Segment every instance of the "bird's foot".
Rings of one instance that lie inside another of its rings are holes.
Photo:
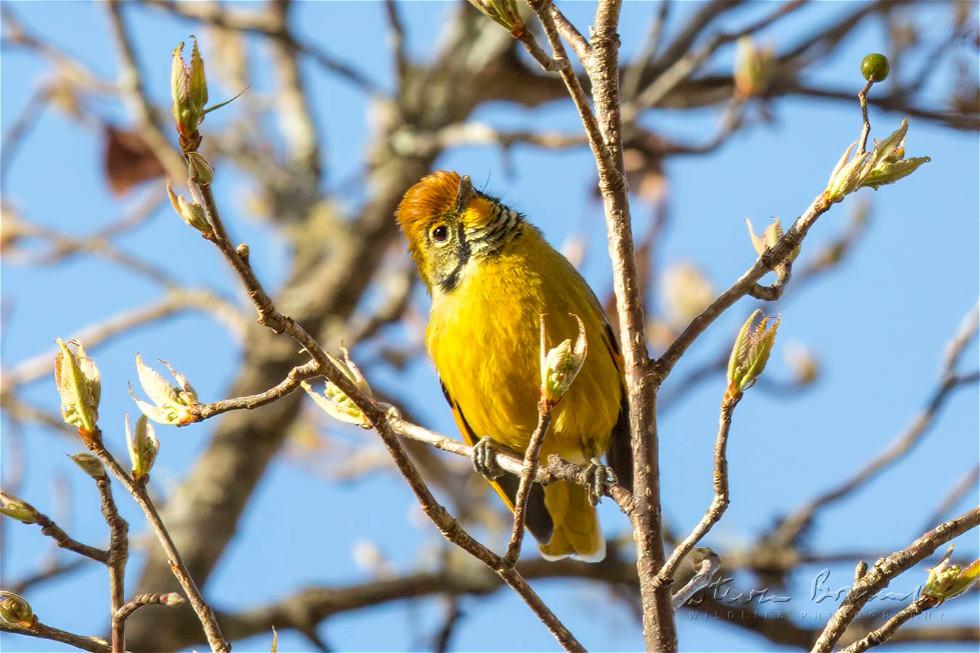
[[[588,490],[589,501],[593,506],[597,505],[610,486],[616,484],[618,480],[612,468],[603,464],[598,459],[593,458],[587,468]]]
[[[496,460],[496,454],[503,449],[488,437],[484,436],[473,446],[472,455],[472,463],[474,470],[489,480],[493,480],[503,475],[504,471],[501,469]]]

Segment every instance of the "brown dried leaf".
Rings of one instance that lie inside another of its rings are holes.
[[[108,184],[114,194],[121,195],[142,182],[164,176],[164,167],[144,139],[136,132],[117,129],[108,124],[105,129],[105,173]]]

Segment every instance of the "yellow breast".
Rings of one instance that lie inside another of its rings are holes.
[[[555,413],[552,427],[542,454],[556,453],[578,463],[604,454],[621,405],[621,380],[600,306],[587,284],[562,255],[550,247],[535,229],[525,225],[522,234],[494,256],[469,259],[457,286],[448,294],[435,289],[426,339],[427,347],[443,383],[477,437],[484,436],[523,452],[536,425],[539,378],[539,316],[544,313],[550,348],[565,338],[575,339],[578,329],[573,313],[584,321],[589,352],[580,374]]]

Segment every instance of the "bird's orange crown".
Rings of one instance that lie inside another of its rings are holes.
[[[426,228],[435,217],[446,213],[455,207],[461,178],[457,172],[438,170],[424,177],[410,188],[403,197],[396,211],[396,218],[415,255],[415,249],[422,240]]]
[[[424,177],[406,192],[396,211],[396,219],[409,244],[409,248],[421,276],[428,286],[428,266],[423,248],[426,231],[436,219],[445,219],[458,208],[461,177],[457,172],[438,170]],[[470,195],[461,215],[453,215],[452,219],[460,220],[466,228],[475,228],[489,220],[492,213],[492,199],[474,190]]]

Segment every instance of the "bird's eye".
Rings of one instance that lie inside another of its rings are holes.
[[[449,230],[447,226],[443,224],[444,225],[439,225],[433,228],[431,232],[431,237],[433,241],[440,244],[448,241],[449,237]]]

